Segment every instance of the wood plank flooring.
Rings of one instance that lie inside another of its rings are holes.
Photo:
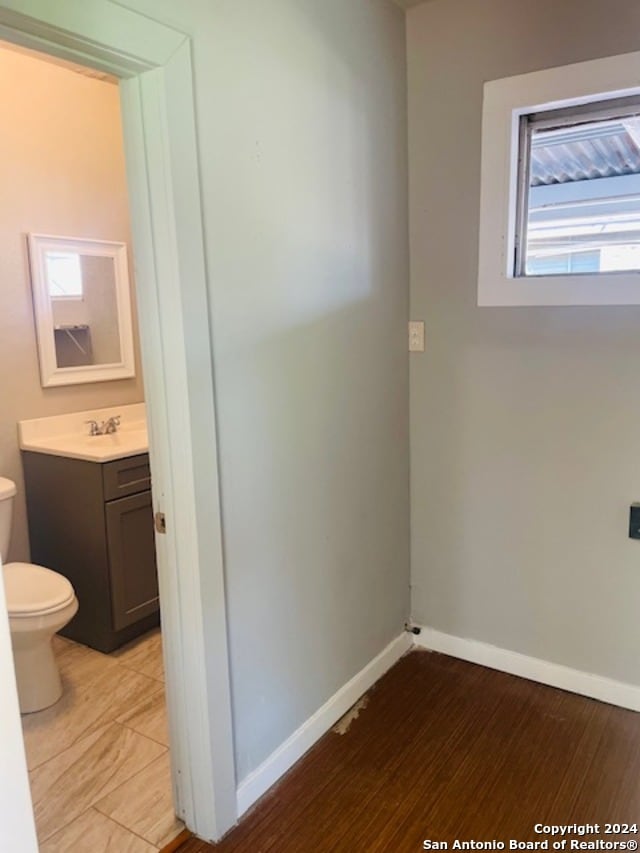
[[[403,658],[370,692],[368,704],[343,735],[330,731],[220,844],[212,846],[193,838],[179,848],[180,853],[293,853],[325,852],[410,853],[423,849],[424,839],[449,842],[449,850],[455,840],[504,841],[509,850],[509,840],[545,840],[532,829],[537,822],[548,824],[640,822],[640,715],[435,653],[416,651]],[[577,839],[638,840],[640,835],[600,835]]]

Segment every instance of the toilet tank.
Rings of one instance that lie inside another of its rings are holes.
[[[4,563],[7,559],[11,530],[13,503],[16,492],[16,486],[14,482],[6,478],[0,477],[0,555]]]

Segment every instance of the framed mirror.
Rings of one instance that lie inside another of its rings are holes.
[[[32,286],[42,387],[48,387],[122,379],[135,376],[130,287],[128,273],[126,244],[106,241],[28,234]]]

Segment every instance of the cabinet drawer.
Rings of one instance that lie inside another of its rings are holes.
[[[117,460],[103,464],[103,484],[105,501],[110,501],[149,490],[151,485],[151,479],[148,453]]]

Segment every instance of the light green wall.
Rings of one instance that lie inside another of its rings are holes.
[[[568,308],[478,309],[476,305],[482,91],[483,81],[640,49],[640,5],[634,0],[483,0],[435,0],[408,12],[412,275],[411,315],[427,321],[427,354],[411,358],[412,502],[412,587],[414,620],[436,629],[636,684],[640,683],[640,659],[637,646],[637,608],[640,597],[640,543],[627,540],[628,506],[640,497],[638,365],[640,361],[640,308]]]
[[[385,0],[216,0],[126,0],[125,5],[188,32],[193,37],[196,100],[213,333],[237,775],[239,782],[401,631],[409,607],[408,506],[408,374],[406,348],[408,301],[405,42],[403,13]]]

